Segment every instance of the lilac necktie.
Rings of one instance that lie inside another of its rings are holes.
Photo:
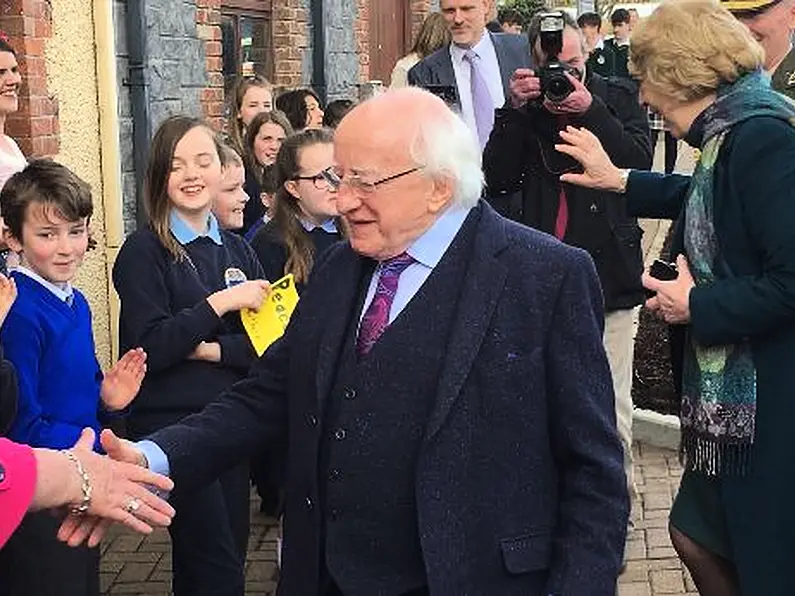
[[[396,293],[399,278],[405,269],[415,261],[410,255],[405,253],[382,262],[379,277],[373,298],[362,319],[357,340],[357,352],[360,356],[367,355],[383,333],[389,323],[390,310]]]
[[[494,122],[494,105],[487,84],[480,67],[480,58],[474,50],[470,49],[465,54],[464,59],[470,64],[470,77],[472,100],[478,136],[481,148],[484,148],[489,138]]]

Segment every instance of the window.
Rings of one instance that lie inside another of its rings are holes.
[[[222,0],[222,23],[223,73],[226,93],[228,93],[238,76],[250,76],[256,73],[272,80],[273,75],[273,61],[271,37],[271,0]]]

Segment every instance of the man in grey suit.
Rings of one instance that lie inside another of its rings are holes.
[[[440,7],[453,38],[451,44],[426,57],[411,69],[408,74],[409,84],[427,89],[433,92],[443,92],[451,88],[455,91],[457,107],[468,125],[480,142],[481,148],[485,146],[494,123],[494,110],[503,107],[508,94],[510,78],[516,69],[530,67],[530,52],[527,38],[519,35],[490,33],[486,29],[486,22],[490,4],[489,0],[441,0]]]

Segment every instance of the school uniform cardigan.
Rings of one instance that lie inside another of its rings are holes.
[[[10,439],[36,447],[69,448],[77,441],[83,428],[91,427],[99,434],[100,392],[102,373],[96,358],[89,304],[77,289],[60,296],[29,274],[14,270],[11,274],[18,288],[18,295],[0,331],[0,338],[5,356],[13,365],[17,375],[19,396],[17,413],[8,433]]]
[[[113,268],[113,282],[121,300],[120,327],[120,344],[123,351],[139,346],[148,353],[148,371],[138,395],[131,406],[131,416],[174,414],[174,419],[199,410],[244,376],[257,356],[242,325],[238,311],[219,317],[207,302],[208,295],[226,288],[225,272],[232,267],[241,270],[249,280],[263,278],[262,270],[250,246],[239,236],[218,228],[215,218],[210,216],[210,233],[200,236],[191,232],[183,222],[172,217],[172,232],[185,248],[188,257],[178,260],[167,251],[150,227],[142,228],[127,237]],[[190,360],[189,356],[202,341],[219,343],[221,347],[221,363]]]

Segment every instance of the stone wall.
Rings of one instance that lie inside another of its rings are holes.
[[[147,91],[150,126],[152,133],[167,116],[183,113],[190,115],[216,118],[222,115],[223,95],[213,91],[210,80],[206,48],[215,41],[212,27],[202,31],[197,25],[198,18],[204,18],[206,25],[217,25],[210,14],[208,4],[213,0],[198,0],[202,5],[198,12],[196,0],[144,0],[145,31],[147,60],[144,75]],[[120,143],[124,199],[123,210],[125,234],[135,229],[137,209],[130,86],[126,13],[127,0],[114,0],[114,19],[118,62]]]
[[[326,0],[324,9],[326,50],[325,63],[327,94],[329,100],[344,98],[356,99],[358,95],[357,83],[366,80],[361,78],[362,56],[368,56],[369,49],[367,45],[362,46],[361,27],[357,17],[358,4],[362,4],[362,0]]]

